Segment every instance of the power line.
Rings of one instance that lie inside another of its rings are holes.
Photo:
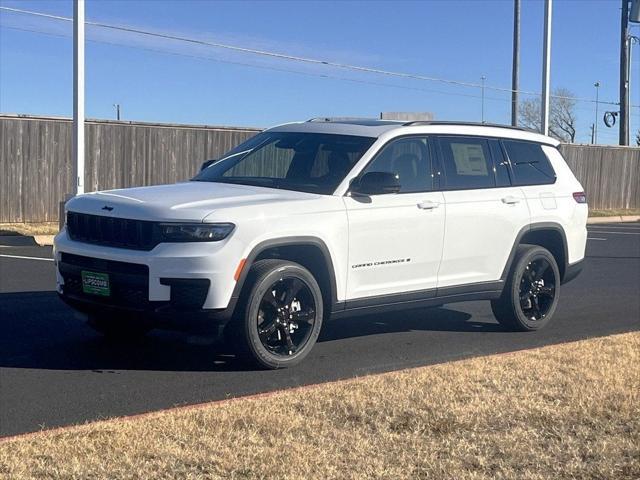
[[[451,92],[401,85],[363,80],[329,74],[306,72],[296,70],[274,67],[263,65],[259,65],[220,59],[208,56],[182,53],[121,43],[102,40],[86,39],[89,42],[135,49],[156,53],[191,58],[201,59],[219,63],[234,65],[300,75],[339,80],[362,84],[392,88],[417,91],[447,95],[481,99],[480,95],[467,94],[456,92]],[[69,38],[69,35],[48,32],[40,30],[8,26],[0,26],[2,28],[17,31],[41,34],[54,37],[63,38]],[[485,100],[503,101],[507,102],[510,99],[497,97],[489,97],[485,96]]]
[[[481,84],[409,73],[393,71],[312,58],[292,55],[276,52],[243,47],[191,38],[182,36],[172,35],[98,22],[86,21],[85,24],[92,26],[170,40],[228,50],[237,52],[311,64],[328,66],[348,70],[416,80],[436,82],[452,85],[471,88],[483,88]],[[63,21],[72,22],[72,18],[21,9],[0,6],[0,10]],[[511,93],[516,92],[529,95],[540,95],[540,93],[495,86],[485,85],[484,88],[496,91]],[[593,99],[555,95],[550,96],[554,98],[595,103]],[[618,102],[599,101],[598,103],[609,105],[618,105]]]

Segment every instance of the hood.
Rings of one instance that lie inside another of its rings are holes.
[[[252,206],[287,201],[303,200],[318,197],[318,195],[300,192],[242,185],[194,181],[176,184],[131,188],[89,193],[77,196],[67,202],[67,208],[75,212],[123,218],[159,221],[203,221],[205,217],[220,209],[235,207]]]

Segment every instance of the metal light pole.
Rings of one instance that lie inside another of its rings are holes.
[[[592,143],[597,144],[598,124],[598,117],[599,95],[599,89],[600,85],[599,81],[594,82],[594,86],[596,89],[595,113],[595,118],[594,129],[592,137],[593,139]]]
[[[73,133],[73,147],[74,173],[75,187],[74,192],[76,195],[84,193],[84,175],[85,147],[84,127],[85,115],[85,100],[84,96],[85,92],[84,71],[84,52],[85,36],[84,32],[85,22],[85,4],[84,0],[74,0],[73,5],[74,16],[73,21]]]
[[[481,100],[481,122],[484,123],[484,102],[485,86],[485,82],[486,78],[483,74],[483,76],[481,76],[482,87]]]
[[[629,63],[628,63],[630,43],[628,36],[629,0],[622,0],[621,22],[620,55],[620,114],[619,145],[629,145],[629,112],[630,108],[629,97],[629,87],[628,83],[629,77]]]
[[[544,23],[543,52],[542,77],[541,122],[541,133],[548,136],[549,130],[550,89],[550,72],[551,38],[552,4],[552,0],[545,0]]]
[[[119,122],[120,118],[120,104],[113,104],[113,106],[116,110],[116,118]]]
[[[517,126],[518,122],[518,115],[519,101],[518,97],[519,79],[519,55],[520,33],[520,0],[514,0],[514,19],[513,42],[512,73],[512,98],[511,121],[511,126]]]
[[[631,124],[630,118],[631,110],[631,100],[632,102],[631,93],[631,72],[632,60],[633,44],[640,44],[640,37],[628,35],[627,39],[628,45],[628,52],[627,59],[628,63],[627,68],[627,99],[628,105],[627,112],[627,145],[629,145],[629,139]]]

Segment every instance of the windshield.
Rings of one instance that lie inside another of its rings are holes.
[[[229,183],[276,188],[331,195],[353,166],[374,142],[376,138],[329,134],[282,132],[263,132],[241,144],[200,172],[193,180],[198,181]]]

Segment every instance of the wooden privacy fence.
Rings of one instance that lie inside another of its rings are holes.
[[[260,130],[248,128],[196,126],[98,120],[86,122],[86,136],[85,191],[91,191],[133,186],[171,183],[192,178],[204,160],[218,157]],[[71,136],[71,123],[70,119],[0,115],[0,222],[33,222],[58,221],[58,202],[72,189]],[[562,151],[572,169],[585,187],[591,207],[600,209],[623,208],[640,208],[640,148],[581,145],[562,145]]]
[[[203,161],[218,157],[233,147],[257,133],[259,129],[243,128],[175,125],[114,121],[86,121],[85,134],[85,191],[91,191],[134,186],[168,183],[189,179],[197,173]],[[15,116],[0,116],[0,222],[33,222],[58,221],[58,204],[73,187],[71,154],[72,126],[70,119]]]
[[[597,209],[619,209],[640,208],[640,148],[611,146],[601,146],[570,144],[563,144],[560,149],[569,166],[582,184],[586,193],[590,208]]]

